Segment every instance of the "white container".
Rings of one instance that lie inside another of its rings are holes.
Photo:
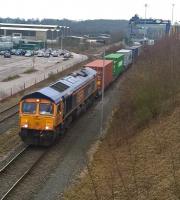
[[[148,40],[148,45],[154,45],[154,40]]]
[[[115,53],[119,53],[124,55],[124,65],[126,69],[131,63],[132,65],[132,50],[122,49],[120,50],[119,50]]]

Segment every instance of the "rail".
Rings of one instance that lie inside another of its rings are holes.
[[[18,112],[18,104],[16,104],[2,111],[0,111],[0,124],[4,122],[8,119],[16,115]],[[9,112],[10,110],[10,114],[6,114]],[[16,108],[17,106],[17,109],[14,108]]]
[[[39,152],[39,155],[37,152],[39,151],[33,151],[30,146],[26,146],[16,155],[4,166],[0,169],[0,177],[2,185],[1,192],[0,200],[3,200],[8,198],[8,197],[11,193],[24,179],[34,168],[44,156],[46,151],[41,149]],[[22,166],[23,158],[23,156],[27,156],[25,158],[28,159],[28,158],[31,159],[32,158],[33,160],[31,165],[27,164],[24,166]],[[11,174],[11,172],[14,170],[10,169],[14,167],[15,169],[17,174],[18,174],[17,171],[20,170],[20,174],[21,175],[16,175],[12,179]],[[7,181],[6,178],[11,180],[12,184],[8,184],[11,186],[5,186],[5,190],[3,187]],[[33,155],[37,155],[29,158],[28,153],[28,149],[30,153],[31,149],[33,154]],[[6,172],[8,172],[9,169],[10,175]],[[25,168],[27,168],[28,169],[22,170]],[[22,171],[24,172],[21,173],[21,170]],[[5,182],[3,185],[3,181]],[[18,167],[14,166],[17,165]],[[3,178],[4,175],[4,180]],[[18,160],[19,158],[19,162]],[[27,155],[26,154],[27,152]],[[27,167],[28,165],[28,168]],[[16,177],[17,176],[19,177]]]

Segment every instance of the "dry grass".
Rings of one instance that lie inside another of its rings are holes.
[[[14,76],[10,76],[2,80],[2,82],[7,82],[12,80],[17,79],[21,76],[17,75],[12,75]]]
[[[95,155],[94,160],[91,165],[89,170],[86,171],[87,175],[83,178],[81,182],[65,193],[64,199],[69,200],[91,200],[98,199],[102,200],[117,199],[130,200],[134,199],[143,200],[147,199],[148,200],[154,199],[161,200],[175,200],[180,198],[180,135],[179,137],[180,129],[180,108],[178,108],[173,114],[152,124],[151,128],[147,128],[132,137],[127,137],[123,133],[119,139],[122,145],[114,146],[116,139],[110,134],[102,143],[99,149]],[[93,180],[96,190],[94,188],[92,181]],[[90,177],[88,171],[92,172]],[[98,194],[96,199],[95,192]]]
[[[180,135],[180,105],[179,89],[180,87],[180,58],[178,54],[180,51],[180,41],[173,38],[166,38],[150,48],[145,48],[139,60],[128,75],[124,83],[120,88],[120,96],[115,98],[120,98],[119,108],[114,114],[112,121],[109,127],[107,136],[103,141],[95,155],[94,160],[91,164],[87,163],[86,176],[79,183],[65,193],[64,200],[92,200],[107,200],[111,199],[136,200],[173,200],[180,199]]]

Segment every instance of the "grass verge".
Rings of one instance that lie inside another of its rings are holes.
[[[10,76],[2,80],[2,82],[6,82],[16,79],[20,78],[20,76],[18,75],[13,75],[15,76]]]

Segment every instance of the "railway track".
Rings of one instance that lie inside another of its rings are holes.
[[[8,108],[1,111],[0,112],[0,126],[2,124],[7,120],[11,118],[17,114],[18,112],[18,104],[16,104]]]
[[[47,149],[41,148],[37,147],[39,148],[34,147],[26,146],[16,155],[4,166],[0,169],[0,183],[1,181],[0,188],[0,200],[2,200],[7,199],[14,190],[25,178],[39,162],[43,157],[44,156]]]

